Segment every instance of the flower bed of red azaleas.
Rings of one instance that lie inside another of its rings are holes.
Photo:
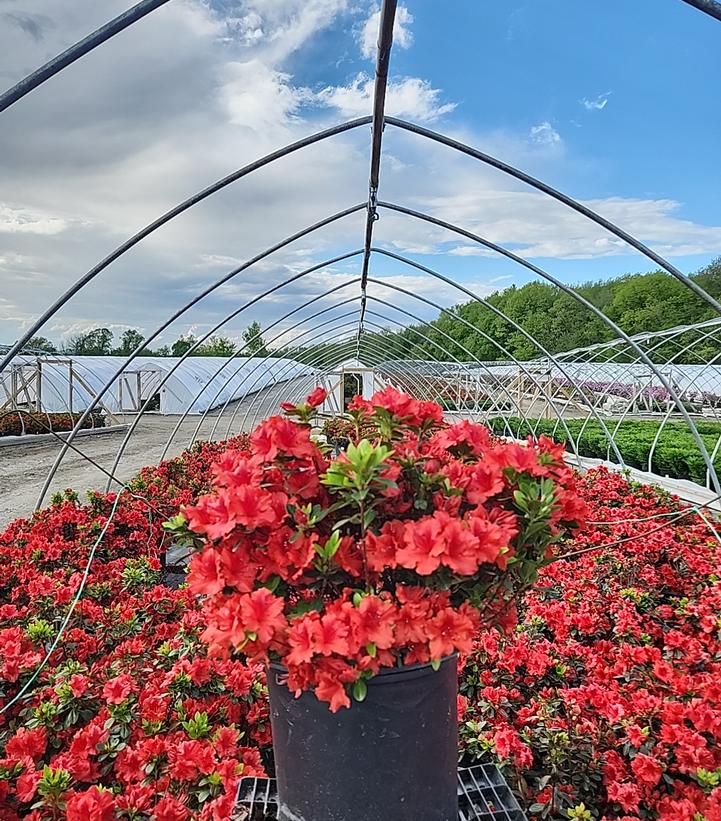
[[[228,818],[240,774],[263,775],[262,750],[269,745],[269,726],[260,669],[240,662],[209,659],[198,637],[202,627],[194,595],[186,590],[172,590],[159,583],[164,519],[204,489],[209,466],[222,446],[203,445],[172,461],[144,470],[120,498],[93,493],[85,506],[70,492],[30,520],[14,522],[0,538],[0,707],[10,706],[0,718],[0,819],[70,819],[153,818],[157,821],[180,821],[192,816],[214,819]],[[115,513],[94,555],[83,593],[49,662],[26,696],[10,704],[50,649],[83,578],[88,559],[115,506]]]
[[[0,538],[0,709],[16,696],[52,645],[78,589],[90,554],[115,504],[117,510],[96,551],[82,597],[51,660],[29,693],[0,716],[0,819],[147,819],[226,818],[239,775],[263,773],[270,742],[261,670],[245,663],[207,659],[197,601],[188,591],[161,587],[158,558],[164,547],[163,521],[208,490],[209,465],[227,445],[202,445],[178,459],[144,470],[120,498],[95,494],[83,506],[70,493],[30,520],[13,523]],[[592,472],[579,485],[591,512],[592,527],[563,550],[576,552],[607,543],[615,546],[582,554],[544,569],[537,587],[526,596],[518,630],[508,638],[491,631],[479,636],[461,679],[466,708],[460,729],[465,757],[501,761],[534,819],[721,820],[721,644],[719,637],[721,547],[697,515],[677,516],[678,503],[651,488],[629,485],[624,478],[601,470]]]
[[[676,501],[647,486],[630,485],[623,477],[600,469],[586,475],[580,491],[591,508],[591,521],[600,522],[576,540],[571,550],[585,553],[546,568],[537,587],[526,596],[524,619],[511,639],[488,633],[480,637],[475,654],[467,662],[463,685],[468,703],[461,730],[467,753],[507,762],[534,818],[615,819],[662,819],[666,821],[719,821],[721,817],[721,600],[720,565],[721,547],[704,521],[696,515],[685,515]],[[600,544],[614,544],[605,549],[590,550]]]

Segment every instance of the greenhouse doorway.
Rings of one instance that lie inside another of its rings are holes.
[[[343,412],[348,412],[348,406],[354,397],[358,395],[363,395],[363,377],[361,373],[351,371],[343,373],[343,386],[342,390],[343,402]]]

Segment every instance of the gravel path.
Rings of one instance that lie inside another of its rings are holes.
[[[273,387],[228,406],[222,413],[215,411],[205,419],[197,432],[200,416],[187,417],[172,436],[180,417],[174,416],[146,415],[141,418],[128,440],[115,474],[122,481],[127,481],[144,466],[158,463],[169,438],[173,437],[167,456],[171,457],[179,454],[196,439],[225,439],[231,423],[231,434],[252,430],[261,419],[277,411],[280,401],[301,399],[312,386],[306,377]],[[46,441],[0,447],[0,528],[13,519],[29,515],[35,507],[49,471],[63,445],[53,438]],[[108,476],[84,457],[90,457],[103,469],[110,471],[127,434],[127,430],[77,437],[73,443],[77,450],[68,449],[52,480],[43,504],[48,504],[51,494],[71,487],[80,493],[88,489],[104,489]],[[133,423],[135,416],[125,416],[122,421],[129,425]],[[217,422],[217,427],[211,438],[211,432]]]

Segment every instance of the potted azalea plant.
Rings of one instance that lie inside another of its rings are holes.
[[[238,653],[266,663],[281,818],[290,821],[454,821],[457,817],[457,656],[470,653],[476,633],[486,626],[513,627],[516,599],[534,582],[539,568],[551,560],[553,545],[582,523],[584,510],[560,447],[545,439],[524,445],[493,438],[484,427],[467,421],[445,426],[440,406],[386,388],[367,401],[357,397],[350,405],[352,429],[347,451],[334,459],[312,436],[312,418],[326,396],[319,388],[301,405],[284,405],[285,415],[269,417],[252,433],[250,453],[227,450],[213,467],[213,491],[182,511],[186,527],[200,543],[187,579],[191,590],[204,597],[205,634],[211,652],[226,656]]]

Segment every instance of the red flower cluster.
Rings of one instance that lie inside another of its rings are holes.
[[[513,638],[483,632],[466,669],[463,688],[468,700],[462,734],[467,751],[474,756],[498,755],[517,769],[535,817],[677,821],[721,821],[721,585],[719,579],[721,544],[700,516],[686,513],[677,501],[647,487],[630,485],[623,477],[600,470],[588,474],[579,490],[591,506],[591,519],[598,523],[577,539],[570,552],[602,547],[544,568],[537,586],[525,597],[523,621]]]
[[[476,621],[497,621],[487,596],[480,610],[450,563],[465,559],[465,538],[447,530],[469,530],[473,504],[486,510],[485,527],[508,528],[508,537],[488,536],[480,571],[501,572],[505,561],[524,555],[525,511],[510,508],[508,493],[528,475],[541,482],[557,452],[548,442],[531,450],[507,444],[500,476],[487,457],[490,446],[481,427],[465,424],[390,440],[395,455],[379,466],[364,553],[370,576],[392,573],[400,579],[392,590],[364,590],[364,554],[355,538],[329,539],[341,508],[316,519],[340,498],[317,476],[331,465],[322,453],[322,467],[303,469],[315,446],[305,434],[290,436],[303,455],[287,459],[299,471],[288,495],[287,532],[270,532],[262,563],[244,563],[242,550],[259,550],[240,524],[193,560],[193,585],[210,598],[241,594],[218,625],[233,630],[253,653],[259,640],[281,648],[301,687],[310,664],[320,670],[315,692],[336,707],[347,703],[350,683],[402,645],[405,661],[470,650],[458,703],[463,745],[467,757],[502,758],[533,819],[721,821],[721,547],[705,522],[662,493],[600,470],[590,473],[576,488],[556,481],[553,493],[569,519],[585,499],[592,523],[562,553],[602,548],[541,568],[538,584],[519,601],[520,624],[512,635],[476,629]],[[243,460],[255,461],[247,438],[225,444],[199,445],[178,459],[144,470],[120,498],[93,494],[85,507],[70,493],[29,521],[14,522],[0,537],[0,709],[27,683],[55,637],[78,586],[92,546],[118,500],[117,511],[98,549],[84,593],[48,665],[23,699],[0,716],[0,819],[126,819],[161,821],[227,818],[238,777],[262,773],[270,738],[260,669],[243,661],[209,657],[199,635],[205,618],[197,595],[158,586],[158,559],[168,540],[159,522],[209,489],[208,476],[227,489],[246,475]],[[336,594],[318,597],[312,582],[323,576],[314,563],[338,565],[337,578],[348,582]],[[261,466],[265,492],[290,472],[282,454]],[[233,515],[261,522],[265,503],[275,510],[272,496],[254,509],[247,498]],[[262,442],[269,450],[292,430],[275,422]],[[405,456],[424,467],[416,487],[408,486]],[[418,575],[417,563],[437,561],[430,576]],[[379,430],[376,416],[364,418],[364,430]],[[424,424],[421,410],[402,408]],[[505,507],[514,520],[497,518]]]
[[[223,819],[229,817],[239,777],[264,774],[260,750],[269,744],[269,723],[259,667],[236,661],[207,658],[200,638],[201,622],[194,594],[159,585],[159,559],[167,540],[161,525],[164,517],[208,486],[206,476],[222,445],[201,445],[175,460],[144,470],[120,498],[92,493],[89,505],[81,505],[71,493],[28,521],[18,520],[0,535],[0,562],[4,569],[0,582],[0,708],[5,708],[45,658],[79,587],[91,550],[107,521],[114,503],[118,506],[92,563],[83,594],[55,651],[26,696],[0,715],[0,820],[65,818],[77,821],[123,818],[180,821],[192,818]],[[238,439],[231,444],[241,448],[248,440]]]
[[[483,624],[507,621],[515,599],[547,559],[549,544],[560,539],[583,518],[583,506],[576,497],[572,473],[562,460],[563,451],[548,440],[524,446],[492,440],[485,428],[466,422],[444,428],[440,406],[415,400],[388,387],[370,400],[354,399],[354,424],[376,431],[375,441],[361,440],[335,461],[312,439],[310,426],[279,415],[265,420],[251,436],[251,453],[227,451],[214,467],[214,491],[183,511],[191,531],[207,539],[191,563],[189,589],[207,597],[203,610],[208,626],[204,634],[213,653],[226,657],[235,649],[256,660],[280,662],[288,667],[288,686],[298,694],[311,689],[334,710],[350,705],[349,690],[364,692],[364,680],[386,666],[440,661],[446,655],[470,650],[473,633]],[[308,409],[323,403],[323,395],[317,391],[290,413],[306,421]]]

